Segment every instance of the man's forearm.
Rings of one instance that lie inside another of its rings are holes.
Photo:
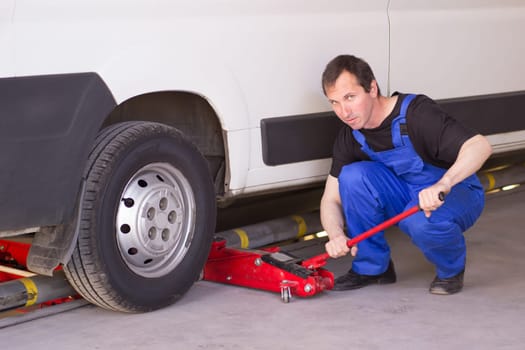
[[[333,239],[335,237],[340,235],[345,236],[344,229],[344,218],[342,212],[341,206],[337,203],[333,202],[322,201],[321,204],[320,216],[321,218],[321,223],[325,231],[327,232],[329,239]]]
[[[492,147],[486,138],[480,135],[477,135],[467,140],[460,150],[456,161],[444,175],[439,182],[444,185],[449,189],[469,176],[478,171],[492,153]]]

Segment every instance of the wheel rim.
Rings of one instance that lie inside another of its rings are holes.
[[[195,226],[195,198],[190,183],[180,171],[168,163],[152,163],[142,168],[134,174],[124,188],[118,208],[116,218],[116,231],[118,248],[125,263],[133,272],[144,277],[154,278],[163,276],[171,272],[183,259],[189,249]]]

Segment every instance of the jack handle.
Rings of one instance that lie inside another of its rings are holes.
[[[358,243],[383,230],[399,222],[405,218],[412,215],[420,210],[419,205],[416,205],[393,217],[355,237],[347,241],[347,246],[350,248]],[[321,267],[325,265],[327,260],[330,258],[329,254],[325,252],[325,253],[315,256],[302,262],[302,266],[311,269],[316,269]],[[444,202],[445,195],[442,191],[439,194],[439,199]]]

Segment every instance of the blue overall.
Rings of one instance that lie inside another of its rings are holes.
[[[350,237],[354,237],[411,207],[418,204],[418,193],[423,189],[434,184],[442,177],[446,170],[423,162],[414,149],[408,135],[401,135],[400,124],[406,124],[406,110],[415,95],[407,95],[402,102],[400,114],[392,121],[392,133],[393,149],[375,153],[367,144],[364,136],[359,130],[353,130],[353,134],[364,152],[370,157],[371,161],[360,161],[344,166],[339,176],[339,189],[348,230]],[[473,225],[480,215],[484,205],[484,191],[475,173],[452,188],[441,207],[428,218],[420,211],[403,220],[398,224],[401,230],[408,234],[412,241],[435,266],[438,278],[449,278],[464,270],[466,259],[466,247],[463,232]],[[387,268],[390,257],[390,249],[384,236],[384,231],[379,233],[359,243],[357,256],[353,260],[352,269],[359,274],[372,275],[383,273]]]

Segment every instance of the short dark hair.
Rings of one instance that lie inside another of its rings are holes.
[[[322,75],[322,86],[324,94],[326,95],[326,88],[333,86],[340,75],[345,71],[346,71],[354,75],[357,79],[359,84],[363,87],[366,92],[370,92],[371,84],[373,80],[376,80],[372,70],[368,63],[362,59],[352,55],[339,55],[331,60],[327,65]],[[379,85],[378,87],[378,94],[380,95]]]

